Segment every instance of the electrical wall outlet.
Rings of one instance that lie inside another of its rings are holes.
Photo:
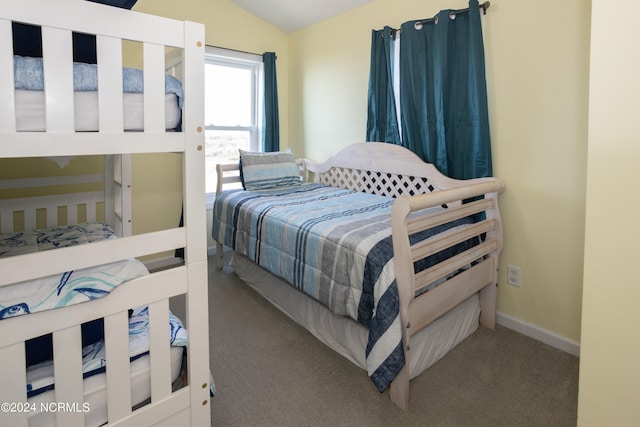
[[[519,266],[509,265],[507,267],[507,280],[510,285],[517,286],[521,286],[521,270]]]

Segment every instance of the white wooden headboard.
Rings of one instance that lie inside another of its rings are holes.
[[[20,228],[28,229],[40,227],[49,227],[58,225],[78,223],[80,217],[83,221],[97,221],[98,213],[103,208],[99,205],[104,202],[105,191],[91,191],[30,197],[26,197],[0,200],[0,232],[21,231]],[[82,183],[103,182],[103,175],[96,174],[71,177],[35,178],[0,181],[0,188],[6,189],[11,188],[23,188],[46,187],[76,183],[68,178],[78,179]]]
[[[111,155],[105,157],[104,174],[93,174],[0,180],[0,190],[48,188],[81,184],[95,184],[101,190],[75,192],[16,198],[0,199],[0,234],[27,229],[67,225],[102,220],[113,227],[118,236],[127,236],[132,234],[131,194],[131,176],[130,155]]]

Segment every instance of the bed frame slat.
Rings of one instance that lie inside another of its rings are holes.
[[[410,217],[407,220],[407,230],[410,235],[417,231],[435,227],[446,223],[473,215],[477,213],[485,211],[493,206],[493,202],[490,198],[476,201],[451,207],[436,213],[432,213],[427,216],[418,216],[414,218]]]
[[[485,220],[478,223],[464,226],[459,229],[448,230],[411,246],[412,260],[415,262],[437,253],[450,247],[487,232],[493,229],[497,225],[495,220]]]
[[[27,401],[25,384],[27,383],[26,377],[25,356],[25,347],[22,341],[0,349],[0,359],[3,365],[3,370],[2,387],[0,387],[0,403],[26,403]],[[0,413],[0,425],[5,426],[27,427],[29,411],[15,412],[11,412],[2,410]]]
[[[440,263],[433,267],[415,274],[414,291],[416,291],[423,287],[442,279],[458,271],[473,262],[492,252],[497,249],[497,243],[493,240],[488,240],[460,254],[450,258]]]
[[[165,81],[164,72],[164,46],[150,43],[144,43],[143,51],[144,61],[144,126],[145,132],[165,132],[165,126],[163,118],[165,117],[164,88]]]
[[[0,19],[0,91],[3,95],[0,99],[0,132],[16,132],[15,109],[15,99],[13,83],[14,79],[12,31],[11,21],[4,19]]]
[[[82,367],[82,349],[81,328],[79,324],[53,333],[55,392],[57,403],[67,405],[76,405],[75,408],[56,411],[56,421],[58,426],[84,427],[84,414],[81,409],[84,401]]]
[[[170,331],[168,319],[169,311],[169,305],[168,300],[162,300],[149,305],[149,322],[150,328],[149,332],[150,344],[151,389],[151,401],[155,403],[168,397],[171,393],[170,358]]]
[[[462,300],[483,288],[492,281],[492,277],[495,273],[494,264],[491,260],[486,260],[463,272],[441,285],[427,292],[428,298],[416,299],[409,308],[407,319],[410,326],[407,330],[410,336],[418,332],[424,327],[458,304]]]
[[[105,342],[106,372],[108,411],[108,421],[114,421],[123,418],[131,413],[131,393],[129,351],[128,316],[126,312],[120,312],[104,318]]]
[[[27,229],[31,229],[36,228],[36,211],[34,210],[28,210],[24,212],[24,218],[25,228]]]
[[[78,205],[74,203],[73,205],[67,206],[66,213],[67,215],[65,223],[67,225],[74,224],[78,224],[79,220],[78,219]]]
[[[8,233],[14,230],[14,222],[13,211],[10,209],[0,209],[0,233]]]
[[[73,70],[72,32],[68,30],[42,26],[44,81],[46,105],[46,126],[47,132],[73,132],[75,128],[74,123]]]
[[[98,35],[96,38],[97,54],[98,83],[99,129],[100,132],[121,132],[124,128],[123,103],[123,94],[120,89],[122,86],[122,41],[118,38]]]
[[[57,207],[51,207],[46,209],[46,227],[53,227],[58,225],[58,211]],[[32,227],[26,227],[27,229],[30,228],[34,228]]]

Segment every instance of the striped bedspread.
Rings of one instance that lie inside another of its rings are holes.
[[[391,232],[391,206],[394,199],[308,183],[288,188],[256,191],[230,190],[219,194],[214,205],[212,237],[297,287],[325,305],[336,314],[350,317],[370,328],[366,353],[368,374],[380,392],[387,388],[404,365],[398,295],[394,272]],[[431,258],[427,263],[436,263],[437,259]],[[437,257],[451,256],[438,253]]]

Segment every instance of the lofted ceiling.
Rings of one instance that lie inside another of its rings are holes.
[[[318,22],[335,16],[373,1],[374,0],[232,0],[232,1],[253,14],[287,33],[296,31]]]

